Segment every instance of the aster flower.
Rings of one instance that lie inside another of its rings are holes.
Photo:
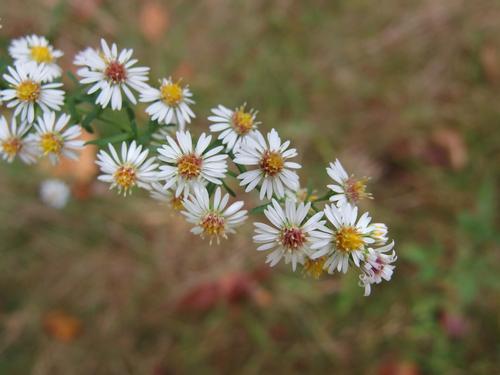
[[[370,230],[369,236],[373,239],[375,240],[374,245],[377,246],[382,246],[386,244],[388,240],[387,233],[388,233],[388,229],[386,224],[382,223],[374,223],[370,225],[371,232]]]
[[[166,181],[165,189],[175,188],[175,196],[183,195],[187,196],[192,188],[196,186],[205,185],[209,182],[219,185],[222,184],[221,179],[225,178],[227,170],[226,154],[219,154],[223,150],[223,146],[218,146],[208,150],[212,137],[203,133],[199,138],[194,148],[191,135],[189,132],[177,131],[175,140],[171,137],[167,135],[167,144],[165,144],[157,150],[159,154],[158,158],[166,164],[160,166],[160,171],[158,174],[158,179]]]
[[[15,65],[28,65],[30,68],[39,64],[45,64],[47,72],[43,79],[43,82],[50,81],[61,76],[62,70],[56,62],[63,55],[62,51],[54,49],[44,36],[31,35],[15,39],[14,39],[9,47],[9,53],[15,61]]]
[[[25,164],[31,164],[36,161],[37,153],[37,149],[34,143],[27,135],[31,127],[28,123],[24,122],[18,126],[15,117],[12,117],[10,125],[9,126],[4,116],[0,116],[0,154],[5,161],[12,162],[17,155]]]
[[[135,186],[149,190],[151,183],[157,180],[156,174],[158,165],[155,157],[148,158],[149,150],[143,150],[141,145],[138,146],[135,141],[132,141],[129,147],[126,142],[122,142],[120,156],[117,152],[112,144],[108,144],[109,153],[101,149],[97,156],[96,164],[100,167],[102,174],[97,178],[101,181],[111,183],[110,189],[117,188],[119,192],[126,196],[131,190]]]
[[[243,200],[232,203],[228,208],[227,206],[229,199],[229,194],[222,195],[220,186],[215,191],[212,203],[207,190],[204,186],[199,186],[194,189],[194,194],[190,194],[188,198],[184,201],[184,206],[185,210],[182,213],[190,223],[195,224],[191,231],[194,235],[199,235],[203,238],[206,236],[210,237],[210,245],[215,237],[218,244],[221,237],[226,239],[228,234],[236,233],[234,228],[242,224],[247,218],[247,210],[241,210],[244,204]]]
[[[40,198],[45,205],[58,209],[62,209],[67,203],[69,199],[71,194],[70,189],[67,184],[60,180],[56,179],[49,179],[42,182],[40,186]]]
[[[336,269],[345,273],[348,269],[350,258],[358,268],[364,256],[363,252],[368,245],[372,244],[376,241],[369,236],[371,229],[369,225],[372,217],[366,212],[357,221],[358,208],[348,204],[338,207],[333,204],[324,208],[325,215],[334,228],[333,230],[326,228],[325,233],[311,247],[317,251],[310,257],[314,260],[323,256],[328,256],[324,266],[331,274]]]
[[[131,59],[133,51],[132,49],[125,49],[119,52],[116,44],[112,43],[111,49],[103,38],[101,41],[101,46],[102,52],[91,49],[84,50],[78,57],[76,62],[84,67],[78,70],[77,74],[81,77],[80,82],[83,84],[92,84],[87,93],[90,94],[100,91],[95,102],[105,108],[111,103],[112,110],[121,110],[123,100],[122,91],[133,105],[137,103],[136,99],[130,88],[140,92],[147,88],[147,84],[149,67],[132,67],[137,63],[137,59]]]
[[[330,197],[330,201],[335,202],[339,207],[347,203],[356,205],[361,199],[366,198],[372,199],[372,195],[366,191],[366,186],[367,178],[357,179],[353,176],[349,176],[337,158],[335,163],[330,163],[330,166],[326,169],[329,176],[334,180],[335,184],[326,185],[335,193]]]
[[[77,125],[67,126],[70,119],[69,115],[64,113],[56,120],[56,114],[53,112],[45,112],[42,116],[38,117],[35,126],[35,134],[30,138],[38,147],[42,156],[48,156],[51,162],[56,165],[61,155],[65,156],[71,159],[78,159],[78,153],[76,152],[84,147],[84,142],[78,139],[81,134],[81,127]]]
[[[298,155],[295,149],[288,149],[291,141],[282,142],[277,132],[273,129],[267,135],[267,142],[263,135],[259,132],[255,132],[254,137],[249,137],[242,143],[240,148],[235,155],[234,162],[238,164],[250,166],[255,166],[258,168],[242,173],[238,177],[241,186],[246,186],[245,193],[253,190],[258,184],[262,182],[260,189],[260,199],[271,199],[274,193],[279,198],[284,198],[286,190],[296,191],[299,187],[299,178],[296,172],[292,170],[301,168],[300,164],[294,162],[286,161]]]
[[[91,61],[93,57],[97,56],[101,57],[103,56],[101,51],[95,49],[90,47],[88,47],[83,50],[78,52],[75,56],[73,62],[74,65],[79,66],[84,66],[89,67],[91,64],[90,60]],[[105,62],[104,58],[102,62]]]
[[[7,73],[2,76],[9,84],[10,88],[2,90],[0,94],[1,99],[6,102],[6,105],[9,109],[15,107],[14,116],[20,115],[22,121],[34,122],[35,116],[35,108],[40,107],[44,113],[52,110],[59,111],[64,101],[64,91],[57,88],[62,87],[62,83],[44,83],[51,72],[45,63],[40,65],[16,65],[14,68],[9,66]]]
[[[171,189],[165,189],[161,183],[157,182],[151,182],[149,189],[151,198],[152,198],[160,202],[165,203],[171,208],[176,211],[181,211],[184,207],[184,198],[181,196],[176,197],[174,193]]]
[[[372,248],[368,248],[365,254],[364,264],[361,268],[363,272],[360,276],[360,286],[365,288],[364,295],[367,296],[371,294],[371,284],[378,284],[382,282],[382,280],[390,281],[395,267],[392,263],[396,262],[397,257],[394,251],[390,254],[385,254],[394,248],[394,242],[393,242],[383,247],[374,249]]]
[[[191,99],[192,94],[187,85],[182,87],[180,82],[173,82],[171,77],[160,80],[160,88],[148,87],[141,92],[140,102],[153,103],[146,108],[146,112],[151,118],[151,120],[156,121],[160,124],[174,124],[178,125],[179,130],[184,131],[186,123],[190,123],[195,116],[189,105],[196,103]]]
[[[295,271],[297,264],[302,264],[313,251],[311,246],[316,238],[323,236],[322,230],[328,230],[324,227],[325,221],[320,219],[323,217],[323,212],[318,212],[308,219],[306,219],[312,203],[303,203],[297,204],[291,200],[285,200],[285,210],[281,207],[277,201],[273,199],[271,204],[265,209],[264,213],[267,219],[271,222],[272,226],[261,222],[254,223],[255,227],[255,235],[253,238],[254,242],[261,245],[256,249],[259,251],[274,250],[267,256],[266,262],[272,267],[276,265],[283,257],[286,264],[291,263],[293,271]]]
[[[214,114],[207,119],[215,124],[210,125],[210,132],[220,132],[218,138],[226,147],[226,151],[238,150],[243,140],[254,135],[260,122],[256,120],[257,111],[252,109],[247,111],[245,108],[246,104],[232,110],[220,105],[210,111]]]

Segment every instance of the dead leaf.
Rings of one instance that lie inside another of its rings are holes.
[[[220,299],[220,291],[219,286],[217,282],[206,282],[196,286],[190,290],[178,301],[177,305],[177,309],[185,311],[205,312],[209,310],[215,306]]]
[[[426,152],[427,160],[434,164],[451,168],[455,170],[459,170],[466,166],[468,158],[466,145],[461,134],[457,131],[453,129],[441,129],[433,133],[430,144],[428,146]]]
[[[408,361],[389,360],[384,362],[379,366],[378,373],[380,375],[419,375],[420,371],[415,363]]]
[[[144,36],[151,42],[159,41],[165,34],[170,24],[169,13],[166,7],[159,2],[155,1],[145,1],[140,11],[139,18],[139,23],[140,29]]]
[[[500,83],[500,55],[499,50],[494,46],[490,45],[486,45],[481,48],[480,54],[480,59],[483,69],[488,80],[492,83],[496,84]]]
[[[43,326],[47,334],[52,337],[62,342],[70,342],[77,338],[81,334],[82,330],[82,325],[81,321],[77,318],[63,311],[59,310],[49,311],[44,317],[43,320]]]

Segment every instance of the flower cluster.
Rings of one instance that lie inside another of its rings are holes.
[[[120,49],[102,39],[98,48],[87,47],[73,58],[80,84],[85,89],[66,93],[61,82],[62,70],[56,61],[63,53],[55,48],[43,37],[34,35],[13,40],[9,49],[14,64],[7,67],[0,97],[11,117],[10,121],[0,116],[0,154],[8,163],[17,158],[28,164],[36,162],[38,158],[47,156],[54,165],[62,156],[77,160],[79,152],[85,145],[81,138],[82,128],[97,133],[96,124],[106,123],[103,114],[125,110],[130,125],[116,124],[122,131],[109,137],[96,138],[91,142],[101,146],[96,162],[101,172],[98,179],[125,196],[138,188],[147,190],[152,198],[166,203],[192,224],[191,233],[218,243],[229,236],[253,214],[263,213],[269,223],[254,222],[257,251],[269,251],[266,262],[272,267],[284,260],[295,271],[300,267],[305,274],[318,278],[324,273],[347,272],[351,267],[360,269],[360,284],[369,295],[372,285],[391,278],[396,258],[393,241],[389,243],[387,225],[372,222],[368,212],[358,215],[358,204],[364,199],[373,197],[366,189],[367,178],[358,179],[348,174],[337,159],[325,169],[332,181],[325,195],[320,197],[313,191],[300,188],[298,153],[289,140],[283,140],[275,128],[264,132],[256,110],[247,108],[246,103],[232,108],[217,104],[207,117],[209,132],[195,137],[187,127],[195,119],[193,94],[188,85],[165,74],[156,87],[149,85],[150,68],[138,66],[132,49]],[[44,185],[41,196],[54,207],[63,207],[69,190],[51,182]],[[237,196],[230,186],[229,177],[246,193],[255,192],[261,202],[251,210],[243,209],[245,203],[241,200],[230,203],[231,196]],[[138,102],[145,103],[145,115],[150,119],[146,127],[138,123],[135,110]],[[80,104],[93,107],[90,111],[82,110]]]

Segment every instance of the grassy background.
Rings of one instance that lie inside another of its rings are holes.
[[[326,184],[325,164],[338,156],[355,174],[372,176],[371,189],[376,199],[363,205],[379,221],[387,222],[395,239],[399,258],[393,281],[376,287],[370,298],[364,298],[355,273],[313,281],[282,266],[270,273],[251,242],[251,224],[244,226],[241,234],[215,247],[190,235],[186,223],[139,192],[126,200],[106,192],[103,186],[77,182],[73,174],[59,171],[73,186],[76,196],[62,212],[49,209],[38,202],[37,191],[41,179],[56,172],[48,168],[30,168],[17,164],[0,166],[0,374],[135,374],[220,373],[495,374],[500,366],[499,327],[499,244],[498,191],[500,156],[500,3],[494,0],[388,0],[242,1],[208,0],[203,1],[9,0],[0,3],[2,57],[7,58],[5,47],[11,38],[33,32],[50,35],[56,46],[65,52],[63,63],[68,70],[74,53],[86,45],[97,45],[100,35],[134,49],[141,62],[152,67],[152,78],[183,76],[195,93],[197,120],[191,128],[196,134],[207,130],[208,109],[221,102],[232,108],[244,101],[259,111],[263,130],[275,127],[299,149],[303,183],[320,187]]]

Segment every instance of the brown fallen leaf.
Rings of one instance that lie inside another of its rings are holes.
[[[47,334],[59,341],[68,343],[79,337],[82,332],[82,324],[80,319],[61,310],[54,310],[48,312],[43,318],[43,327]]]
[[[141,31],[145,38],[151,42],[159,41],[167,31],[170,24],[169,13],[166,7],[158,1],[144,1],[139,14],[139,26]]]
[[[429,144],[425,151],[425,157],[427,161],[433,164],[442,166],[458,170],[462,169],[467,163],[468,158],[467,147],[461,134],[457,131],[453,129],[440,129],[433,133]]]
[[[384,362],[379,366],[378,371],[378,375],[419,375],[420,371],[415,363],[409,361],[389,360]]]
[[[487,44],[481,48],[480,53],[480,58],[481,64],[485,74],[488,81],[494,84],[500,83],[500,53],[499,49],[492,45]]]

